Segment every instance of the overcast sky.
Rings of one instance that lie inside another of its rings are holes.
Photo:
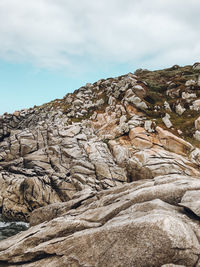
[[[43,103],[62,96],[88,82],[93,82],[98,79],[106,77],[119,75],[140,68],[158,69],[176,64],[185,65],[200,61],[200,36],[199,32],[200,18],[200,0],[194,0],[88,0],[0,0],[0,113],[7,111],[11,112],[17,109]]]

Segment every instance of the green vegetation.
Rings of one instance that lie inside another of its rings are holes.
[[[175,129],[171,131],[177,134],[178,129],[183,132],[183,138],[196,146],[200,146],[199,142],[194,139],[193,136],[195,129],[194,122],[199,116],[199,112],[189,109],[190,104],[186,100],[182,98],[182,92],[196,93],[198,99],[200,96],[200,88],[196,85],[189,89],[185,85],[186,81],[191,80],[191,79],[196,81],[200,73],[199,71],[193,70],[191,66],[180,67],[175,65],[174,67],[162,70],[155,71],[141,70],[137,70],[135,73],[141,81],[144,81],[147,85],[148,90],[145,99],[146,102],[148,102],[149,109],[145,111],[145,114],[148,119],[156,119],[156,124],[164,128],[166,128],[162,120],[166,113],[167,112],[171,117],[170,119]],[[181,116],[175,113],[175,108],[179,103],[187,109]],[[166,101],[169,103],[172,110],[172,112],[166,111],[164,107],[164,102]],[[167,95],[167,90],[171,90],[173,96]],[[155,106],[159,106],[156,112],[155,110]]]

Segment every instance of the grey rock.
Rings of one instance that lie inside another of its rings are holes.
[[[181,206],[186,208],[190,210],[195,214],[200,217],[200,190],[194,190],[196,191],[191,190],[189,191],[187,191],[182,198],[180,203],[178,204]]]
[[[188,87],[196,85],[196,81],[191,79],[187,81],[186,80],[185,86],[189,86]]]
[[[167,112],[165,115],[166,116],[162,118],[162,120],[166,126],[167,128],[171,128],[173,126],[170,120],[170,116]]]
[[[179,115],[181,115],[187,110],[179,104],[176,106],[176,113]]]

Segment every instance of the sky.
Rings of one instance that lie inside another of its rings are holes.
[[[200,0],[103,0],[82,0],[78,1],[70,0],[0,0],[0,114],[34,106],[42,104],[57,98],[60,98],[89,82],[94,82],[102,78],[114,77],[143,68],[152,70],[169,67],[175,64],[186,65],[200,61],[200,36],[199,32],[200,18]]]

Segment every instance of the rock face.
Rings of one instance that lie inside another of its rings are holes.
[[[194,266],[198,261],[198,257],[200,253],[200,246],[199,241],[200,235],[198,219],[190,217],[188,213],[178,206],[180,202],[185,201],[186,194],[200,189],[200,180],[192,177],[174,174],[174,175],[159,176],[151,180],[146,180],[135,182],[97,193],[93,196],[86,195],[86,200],[82,201],[78,207],[67,210],[70,206],[68,202],[60,204],[55,204],[36,210],[32,215],[32,221],[36,219],[38,224],[32,227],[27,231],[10,238],[1,243],[0,252],[0,263],[12,266],[19,264],[23,266],[160,266],[167,263],[174,263],[186,266]],[[56,219],[55,209],[56,209],[59,215]],[[49,222],[49,218],[51,212],[51,219]],[[39,221],[38,214],[41,214]]]
[[[145,70],[138,70],[135,75],[131,73],[115,78],[100,80],[93,84],[88,84],[63,98],[44,105],[27,110],[17,111],[12,114],[5,114],[0,117],[0,207],[2,215],[8,219],[22,220],[30,223],[31,227],[27,231],[0,242],[0,266],[108,266],[200,266],[200,230],[199,226],[200,210],[199,194],[200,190],[200,151],[198,147],[199,118],[198,109],[194,108],[196,104],[195,99],[199,94],[198,65],[182,67],[176,65],[170,69],[152,72]],[[180,132],[183,139],[177,136]]]

